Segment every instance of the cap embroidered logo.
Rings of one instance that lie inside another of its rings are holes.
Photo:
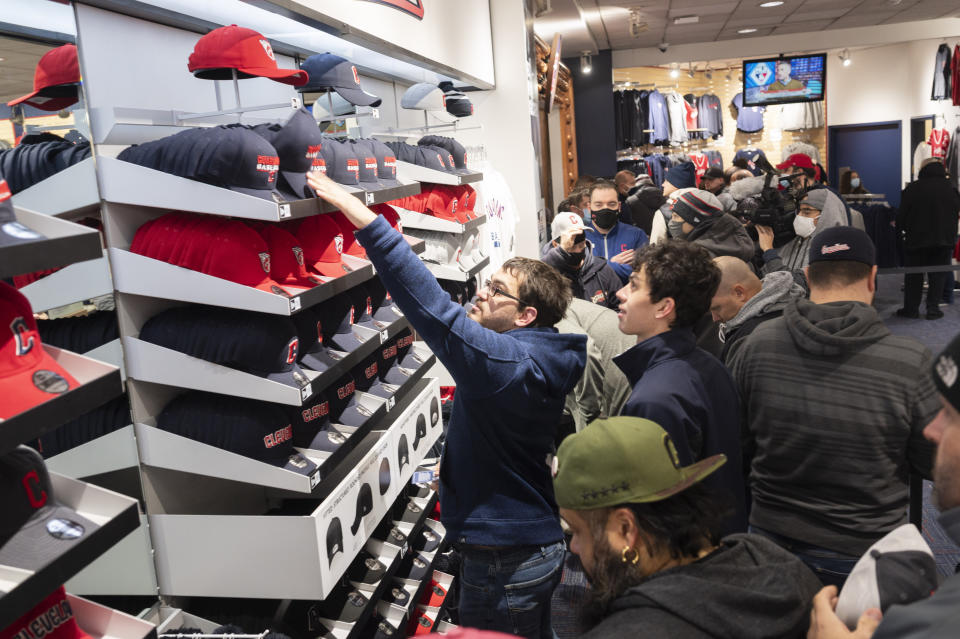
[[[286,364],[292,364],[296,362],[298,351],[298,338],[294,337],[287,345],[287,351]]]
[[[47,502],[47,493],[43,490],[39,476],[36,470],[31,470],[21,479],[29,502],[34,509],[38,509],[44,506]]]
[[[662,440],[672,464],[678,469],[681,467],[679,455],[676,450],[675,446],[668,433],[663,433],[663,438]]]
[[[310,172],[319,172],[325,174],[327,173],[327,169],[326,164],[324,159],[320,158],[314,159],[310,168]]]
[[[280,169],[279,156],[274,156],[258,155],[257,160],[257,171],[268,172],[268,183],[272,183],[275,181],[276,173]]]
[[[335,246],[338,254],[343,254],[343,236],[338,234],[334,238]]]
[[[342,386],[337,389],[337,395],[340,400],[345,399],[354,393],[355,389],[355,384],[352,380],[346,384]]]
[[[8,184],[5,179],[0,179],[0,202],[4,201],[12,197],[12,193]]]
[[[262,38],[259,42],[263,48],[267,56],[272,60],[276,61],[276,59],[272,47],[268,41]]]
[[[844,243],[841,243],[828,246],[824,245],[821,249],[821,254],[823,255],[832,254],[841,251],[846,251],[850,250],[850,246]]]
[[[303,252],[302,248],[298,246],[291,247],[297,262],[300,266],[304,266],[305,262],[304,261]]]
[[[317,321],[316,326],[317,335],[319,344],[323,344],[323,338],[322,323],[321,321]]]
[[[266,252],[262,252],[258,254],[258,255],[263,269],[265,273],[269,275],[271,268],[270,254]]]
[[[28,334],[30,333],[29,327],[23,317],[16,317],[11,323],[10,328],[13,333],[16,346],[16,356],[24,356],[33,349],[35,342],[34,336]],[[30,335],[25,339],[23,336]]]
[[[302,411],[302,420],[305,422],[309,422],[323,417],[329,414],[329,401],[325,401],[319,404]]]
[[[264,436],[264,446],[269,449],[284,443],[292,439],[292,425],[287,425],[286,427]]]
[[[958,378],[958,367],[953,358],[948,355],[941,355],[936,364],[936,371],[946,387],[952,387]]]
[[[307,151],[304,158],[318,158],[320,153],[322,149],[322,144],[315,145],[310,145],[307,147]]]
[[[360,84],[359,78],[357,70],[355,66],[351,66],[351,68],[353,76],[355,83]]]
[[[372,315],[372,301],[371,297],[368,296],[366,299],[366,314],[368,315]]]

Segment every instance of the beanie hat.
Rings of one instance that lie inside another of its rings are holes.
[[[718,217],[723,214],[723,207],[718,198],[710,192],[698,189],[694,189],[683,194],[675,200],[672,211],[676,213],[685,221],[695,226],[707,219]]]
[[[560,507],[575,510],[588,510],[628,503],[646,503],[664,500],[703,480],[726,462],[725,454],[715,455],[685,467],[680,465],[680,459],[670,434],[651,420],[633,417],[615,417],[595,420],[580,432],[567,437],[558,449],[553,483],[557,502]],[[637,453],[643,454],[644,464],[636,464]]]
[[[960,359],[960,335],[957,335],[936,359],[932,367],[933,378],[940,393],[956,410],[960,411],[960,384],[957,383],[960,370],[957,363]]]
[[[807,192],[806,196],[803,198],[802,203],[806,204],[813,208],[822,211],[825,207],[829,192],[828,189],[822,188],[817,188]]]
[[[692,162],[684,162],[669,169],[665,174],[664,181],[668,182],[676,188],[691,188],[696,186],[696,171]]]
[[[826,229],[814,237],[811,243],[809,257],[809,264],[824,261],[851,261],[858,262],[872,266],[876,265],[875,248],[871,238],[863,231],[849,226],[834,226]]]

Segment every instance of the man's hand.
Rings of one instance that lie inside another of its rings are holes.
[[[310,187],[315,190],[318,196],[343,212],[350,222],[359,229],[365,227],[376,219],[377,215],[371,211],[356,197],[324,174],[319,172],[307,172],[307,181]]]
[[[814,598],[811,613],[811,619],[807,639],[870,639],[876,630],[882,618],[881,610],[874,608],[867,609],[861,616],[856,629],[851,632],[835,613],[838,597],[838,592],[836,586],[827,586],[820,590]]]
[[[586,246],[586,241],[585,237],[579,242],[574,241],[577,236],[584,236],[584,230],[577,228],[570,228],[561,234],[560,241],[560,248],[561,248],[568,253],[578,253],[584,251]]]
[[[629,264],[633,263],[635,250],[633,249],[628,249],[610,258],[610,262],[621,264]]]
[[[773,229],[771,227],[760,225],[754,225],[758,233],[758,241],[762,250],[765,251],[773,249],[774,235]]]

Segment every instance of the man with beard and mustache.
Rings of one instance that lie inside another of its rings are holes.
[[[715,455],[683,467],[670,435],[655,423],[645,419],[620,417],[595,421],[579,433],[569,436],[559,447],[554,485],[561,515],[573,533],[569,549],[579,557],[592,586],[582,611],[586,639],[635,637],[788,639],[803,637],[808,628],[809,598],[820,588],[817,578],[794,556],[761,536],[737,533],[720,539],[721,514],[713,497],[701,481],[726,463],[725,455]]]
[[[318,196],[337,207],[357,229],[356,236],[397,306],[455,380],[457,389],[439,471],[441,518],[449,539],[461,552],[459,610],[462,625],[508,632],[530,638],[553,638],[550,620],[550,597],[561,576],[564,553],[563,536],[549,471],[556,426],[562,415],[565,398],[584,373],[586,354],[586,335],[559,334],[554,325],[561,320],[571,300],[570,286],[558,271],[538,260],[517,257],[507,260],[478,291],[475,304],[469,312],[451,300],[400,234],[350,193],[319,172],[312,172],[307,180]]]
[[[809,639],[944,639],[957,637],[960,626],[960,574],[955,574],[945,581],[929,598],[903,606],[892,606],[883,615],[877,608],[869,609],[862,614],[854,631],[849,630],[834,612],[838,601],[838,592],[835,586],[826,586],[814,597]],[[941,409],[923,431],[924,436],[937,446],[933,472],[933,503],[942,511],[938,522],[954,543],[960,543],[960,384],[958,380],[960,369],[960,336],[956,336],[932,364],[932,376],[938,389]]]

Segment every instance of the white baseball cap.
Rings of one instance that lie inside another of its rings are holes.
[[[572,212],[561,212],[556,215],[551,225],[551,238],[555,240],[561,237],[563,234],[571,229],[575,229],[579,231],[585,230],[585,226],[583,220],[580,215]]]

